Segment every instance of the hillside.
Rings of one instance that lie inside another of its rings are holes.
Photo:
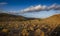
[[[25,20],[25,17],[21,16],[13,15],[5,13],[0,13],[0,21],[18,21],[16,20],[20,21]]]
[[[6,13],[0,13],[0,21],[22,21],[29,20],[38,19],[36,18],[27,18],[19,15],[15,15]]]
[[[60,25],[60,14],[56,14],[54,15],[49,17],[45,19],[43,19],[43,22],[47,22],[50,23],[48,22],[53,23],[59,23]]]
[[[32,19],[31,18],[26,18],[21,16],[15,16],[16,15],[6,14],[4,13],[3,15],[2,14],[0,14],[1,19],[0,19],[0,30],[2,35],[3,34],[3,35],[7,35],[7,36],[56,36],[56,35],[59,35],[59,31],[60,31],[60,29],[59,29],[60,27],[59,26],[60,26],[60,14],[57,14],[52,16],[44,19],[35,19],[35,18],[32,18]],[[15,18],[19,18],[15,20]],[[5,20],[5,19],[9,19],[9,20]],[[24,21],[24,19],[28,21]],[[3,20],[1,23],[1,20]],[[18,19],[19,21],[17,21]],[[57,33],[55,33],[56,31]],[[12,19],[12,18],[14,18]],[[21,21],[21,20],[23,20]],[[10,19],[11,18],[11,19]],[[23,18],[23,19],[22,19]],[[30,20],[29,19],[30,19]],[[4,20],[5,20],[5,21]],[[11,20],[12,20],[12,21]],[[9,22],[8,22],[9,21]],[[12,34],[11,34],[12,33]]]

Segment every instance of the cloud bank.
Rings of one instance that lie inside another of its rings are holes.
[[[41,5],[31,6],[25,9],[22,9],[21,11],[22,13],[29,12],[35,12],[44,11],[55,10],[60,10],[60,5],[54,4],[53,4],[49,6],[43,5]]]

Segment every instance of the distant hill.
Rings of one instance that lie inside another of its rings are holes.
[[[45,19],[43,19],[43,22],[47,22],[50,23],[48,22],[53,23],[59,23],[60,25],[60,14],[56,14],[54,15],[49,17]]]
[[[20,21],[31,20],[38,19],[36,18],[29,18],[18,15],[16,15],[5,13],[0,13],[0,21]]]
[[[0,21],[19,21],[30,20],[43,20],[40,22],[56,22],[54,23],[59,22],[60,22],[60,14],[56,14],[47,18],[43,19],[39,18],[29,18],[18,15],[14,15],[6,13],[0,13]]]
[[[21,16],[15,15],[4,13],[0,13],[0,21],[19,21],[26,20],[25,17]]]

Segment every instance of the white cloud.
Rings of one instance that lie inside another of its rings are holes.
[[[9,3],[6,2],[0,2],[0,5],[5,5]]]
[[[60,5],[54,4],[53,4],[49,6],[43,5],[38,5],[29,7],[20,11],[23,13],[27,12],[31,12],[42,11],[53,10],[60,10]]]
[[[47,8],[50,10],[54,9],[52,10],[60,10],[60,5],[54,4],[50,6]]]

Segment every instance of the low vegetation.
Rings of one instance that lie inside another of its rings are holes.
[[[17,20],[15,21],[10,21],[12,20],[8,21],[0,21],[0,36],[59,36],[60,34],[59,35],[60,31],[60,21],[58,22],[57,23],[58,19],[57,21],[58,18],[54,19],[55,18],[54,16],[52,21],[52,17],[50,17],[48,18],[43,20],[37,19],[31,20],[27,20],[23,21],[25,20],[21,21],[22,20],[18,21]],[[50,20],[49,21],[49,19],[50,19]],[[60,20],[60,19],[59,18],[59,20]],[[56,21],[53,21],[54,20]]]

